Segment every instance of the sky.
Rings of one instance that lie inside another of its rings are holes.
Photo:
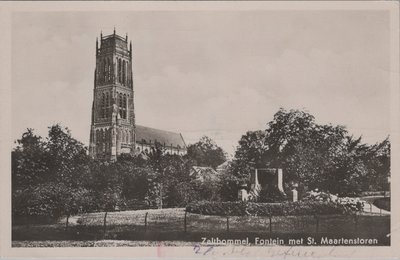
[[[279,108],[306,110],[316,117],[316,123],[345,125],[351,134],[362,135],[365,142],[372,144],[385,139],[390,134],[390,45],[389,13],[385,11],[307,10],[300,11],[278,10],[255,11],[142,11],[108,12],[34,12],[14,13],[12,21],[12,126],[14,139],[19,139],[26,128],[32,128],[42,136],[47,136],[47,127],[55,123],[60,123],[70,129],[73,136],[88,146],[93,93],[96,37],[111,34],[115,25],[117,34],[123,36],[127,33],[133,45],[133,63],[136,123],[141,125],[180,132],[188,144],[195,142],[205,134],[232,155],[240,138],[246,131],[264,129]]]

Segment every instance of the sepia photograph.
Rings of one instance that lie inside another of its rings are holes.
[[[298,250],[305,248],[375,248],[389,251],[396,242],[391,231],[399,229],[391,196],[396,188],[392,179],[394,157],[392,151],[398,137],[398,108],[398,83],[398,46],[393,46],[399,30],[393,32],[393,10],[398,18],[398,3],[365,8],[301,8],[285,3],[289,8],[265,8],[274,2],[263,3],[264,8],[253,8],[251,3],[237,9],[233,3],[209,4],[182,3],[154,5],[144,8],[135,8],[135,4],[102,3],[97,11],[94,2],[81,6],[78,1],[75,8],[42,3],[38,9],[23,8],[9,11],[9,79],[10,117],[6,122],[9,129],[6,164],[10,164],[9,183],[1,183],[10,191],[8,212],[11,249],[28,248],[126,248],[152,250],[161,258],[159,249],[186,247],[191,256],[215,256],[226,255],[217,250],[279,250],[261,253],[277,257],[312,257]]]

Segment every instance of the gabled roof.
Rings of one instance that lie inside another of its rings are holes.
[[[171,145],[176,148],[177,147],[184,149],[186,148],[186,145],[182,136],[180,133],[178,133],[162,130],[148,127],[137,125],[136,126],[136,142],[139,143],[153,144],[156,142],[160,143],[161,145],[165,145],[166,147],[170,147]]]
[[[225,161],[225,162],[221,164],[218,167],[217,165],[216,171],[219,173],[225,173],[228,169],[230,162],[231,161]]]
[[[210,167],[207,167],[193,166],[189,174],[190,176],[194,176],[197,179],[203,181],[207,179],[209,180],[216,181],[219,177],[219,175],[217,171]]]

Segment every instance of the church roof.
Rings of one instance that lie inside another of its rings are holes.
[[[186,148],[186,145],[182,136],[180,133],[178,133],[162,130],[148,127],[137,125],[136,126],[136,142],[139,143],[153,144],[156,142],[160,143],[161,145],[177,147],[182,148]]]

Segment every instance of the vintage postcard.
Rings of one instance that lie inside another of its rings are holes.
[[[366,2],[95,2],[0,2],[0,22],[3,35],[0,40],[1,129],[1,238],[0,257],[5,258],[194,258],[399,258],[400,214],[397,200],[400,196],[399,167],[400,120],[399,61],[399,3],[394,1]]]

